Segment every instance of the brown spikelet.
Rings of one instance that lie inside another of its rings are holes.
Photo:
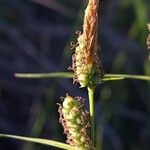
[[[97,30],[98,18],[98,12],[97,14],[99,2],[98,0],[89,0],[88,6],[87,7],[85,11],[84,23],[83,28],[83,35],[85,39],[86,43],[85,44],[86,48],[89,53],[89,60],[90,60],[92,56],[91,56],[95,47],[94,47],[97,41],[96,42],[97,38],[97,32],[96,34]]]
[[[97,43],[97,34],[98,16],[98,12],[97,14],[99,4],[99,0],[89,0],[89,2],[85,11],[84,22],[83,27],[83,31],[82,33],[80,32],[77,39],[77,45],[75,49],[75,53],[72,57],[72,69],[74,72],[74,82],[79,82],[82,88],[90,85],[91,84],[99,84],[98,82],[103,75],[104,74],[101,62],[98,57],[97,50],[98,50]]]

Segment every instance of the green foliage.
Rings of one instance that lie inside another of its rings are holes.
[[[71,148],[69,145],[59,142],[51,140],[49,140],[41,138],[35,138],[27,137],[12,135],[4,134],[0,134],[0,138],[9,138],[25,141],[35,143],[42,144],[55,147],[62,149],[70,150]]]

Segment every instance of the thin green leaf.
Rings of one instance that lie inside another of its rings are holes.
[[[107,78],[105,79],[109,78],[108,79],[110,78],[111,81],[113,77],[116,81],[117,77],[119,80],[122,79],[131,79],[144,80],[150,81],[150,76],[142,75],[135,75],[121,74],[105,74],[103,78],[103,79]]]
[[[18,78],[72,78],[73,76],[73,74],[69,72],[55,72],[51,73],[15,73],[14,76]]]
[[[105,76],[100,80],[105,81],[109,81],[114,80],[112,81],[117,80],[123,80],[125,78],[121,77],[105,77]]]
[[[20,140],[30,142],[41,144],[55,147],[62,149],[70,150],[71,148],[71,146],[67,144],[60,142],[46,139],[36,138],[26,137],[13,135],[5,134],[0,134],[0,137],[3,138],[11,138]]]
[[[15,77],[20,78],[73,78],[73,73],[69,72],[54,72],[52,73],[15,73]],[[101,80],[104,81],[116,80],[131,79],[143,80],[147,80],[150,81],[150,76],[144,75],[137,75],[121,74],[105,74]]]

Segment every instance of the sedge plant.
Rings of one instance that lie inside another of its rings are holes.
[[[79,88],[85,88],[87,89],[89,105],[89,110],[85,110],[84,105],[84,100],[79,96],[73,97],[68,94],[62,98],[62,104],[58,104],[58,111],[60,115],[59,121],[64,129],[64,133],[66,134],[67,138],[66,143],[64,143],[52,140],[36,138],[27,137],[5,134],[0,134],[0,137],[7,138],[12,138],[25,141],[43,144],[56,147],[61,149],[72,150],[93,150],[97,148],[95,148],[96,142],[95,138],[94,109],[94,93],[98,85],[101,85],[102,81],[104,83],[107,81],[115,80],[132,79],[146,80],[150,81],[150,76],[142,75],[115,74],[105,74],[104,70],[102,66],[102,61],[99,57],[98,53],[101,53],[99,48],[97,38],[98,40],[98,30],[97,32],[98,24],[98,18],[99,0],[89,0],[85,11],[82,31],[78,31],[78,35],[77,39],[76,44],[72,45],[74,48],[74,53],[72,57],[72,64],[70,68],[71,72],[62,72],[44,73],[26,74],[16,73],[14,77],[21,78],[73,78],[73,83],[79,85]],[[149,49],[149,38],[147,42]]]

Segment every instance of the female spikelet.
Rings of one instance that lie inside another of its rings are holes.
[[[72,98],[72,97],[68,95],[67,94],[65,98],[63,98],[63,102],[61,106],[59,103],[59,108],[60,118],[59,120],[62,125],[64,129],[64,132],[67,136],[67,140],[66,142],[70,144],[72,147],[72,149],[70,150],[94,150],[94,147],[93,147],[88,135],[88,130],[87,130],[89,126],[88,119],[87,115],[88,115],[86,111],[84,110],[82,101],[84,101],[79,97]]]

